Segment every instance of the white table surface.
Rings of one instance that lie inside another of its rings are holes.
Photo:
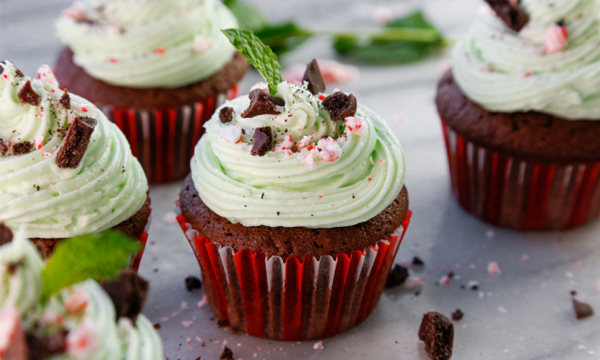
[[[141,274],[151,281],[151,291],[144,311],[152,321],[160,323],[166,357],[173,360],[218,359],[224,342],[233,350],[236,359],[420,359],[428,359],[416,336],[422,314],[433,309],[449,316],[457,307],[464,311],[465,318],[456,324],[454,359],[600,359],[600,315],[583,321],[575,320],[569,290],[576,290],[580,299],[600,309],[600,222],[566,233],[519,233],[492,227],[464,213],[451,195],[441,129],[433,101],[436,84],[448,60],[442,57],[413,65],[380,67],[360,66],[360,79],[341,87],[358,95],[361,102],[381,113],[388,120],[404,147],[408,164],[406,181],[414,217],[396,262],[410,261],[415,254],[426,262],[425,269],[411,273],[424,281],[420,297],[405,286],[386,291],[369,319],[360,326],[340,336],[323,340],[324,350],[313,350],[314,342],[285,343],[232,334],[230,330],[219,329],[208,306],[198,308],[196,304],[202,299],[203,290],[187,293],[183,280],[189,275],[199,276],[199,268],[190,248],[174,219],[173,208],[180,184],[152,187],[151,194],[154,210],[149,242],[141,267]],[[313,28],[328,29],[344,27],[368,29],[377,26],[373,14],[376,6],[387,6],[396,16],[419,7],[450,37],[457,37],[466,30],[482,4],[480,0],[426,0],[402,1],[316,0],[292,1],[246,0],[256,5],[273,21],[294,20]],[[52,64],[60,46],[53,32],[52,23],[70,0],[0,0],[0,58],[11,60],[29,76],[43,63]],[[335,58],[327,39],[319,38],[310,41],[283,59],[284,64],[305,63],[314,58]],[[260,78],[254,71],[241,83],[243,93]],[[493,261],[499,263],[502,273],[496,277],[487,273],[487,264]],[[457,275],[448,286],[435,285],[450,270]],[[470,281],[479,281],[480,292],[460,288]],[[181,321],[194,321],[188,329]]]

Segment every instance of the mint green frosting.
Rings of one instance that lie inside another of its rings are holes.
[[[121,318],[117,323],[113,302],[97,282],[89,280],[64,289],[52,296],[46,304],[41,303],[42,280],[41,273],[45,265],[33,244],[27,240],[22,229],[16,233],[12,242],[0,247],[0,312],[16,307],[21,317],[21,324],[25,331],[41,336],[67,330],[67,352],[50,357],[49,360],[164,360],[162,343],[158,334],[148,319],[143,314],[139,314],[135,325],[128,319]],[[81,349],[74,346],[80,336],[87,338],[87,345]],[[71,303],[84,304],[79,311],[74,312]],[[7,270],[9,266],[15,267],[10,274]]]
[[[64,238],[106,230],[115,226],[134,215],[143,205],[147,199],[148,184],[142,168],[131,152],[130,147],[122,132],[88,101],[71,94],[71,110],[65,108],[57,102],[64,92],[51,84],[27,77],[17,77],[13,64],[6,62],[3,73],[0,77],[0,137],[5,144],[29,141],[36,144],[35,150],[25,155],[0,155],[0,221],[15,229],[25,224],[25,236],[32,238]],[[59,168],[56,163],[56,157],[64,136],[59,130],[67,128],[76,116],[86,116],[96,118],[97,124],[83,159],[76,169]],[[17,95],[27,81],[31,81],[33,89],[42,97],[39,105],[22,104]]]
[[[405,163],[401,146],[383,118],[360,104],[355,116],[362,122],[361,131],[351,131],[342,121],[334,123],[320,101],[303,87],[282,81],[278,86],[277,95],[286,101],[279,115],[262,115],[251,118],[242,118],[241,114],[249,105],[249,97],[243,96],[227,102],[222,107],[232,107],[234,112],[233,122],[224,124],[219,119],[219,109],[205,125],[206,132],[197,145],[191,163],[193,181],[203,202],[213,211],[234,223],[240,223],[246,226],[270,226],[324,228],[347,226],[367,221],[381,212],[396,198],[404,183]],[[270,125],[278,144],[263,156],[252,156],[251,151],[254,128]],[[299,149],[299,153],[289,150],[294,143]]]
[[[220,30],[237,27],[237,22],[234,16],[221,2],[213,0],[87,0],[75,2],[72,7],[64,11],[56,26],[61,41],[73,50],[75,63],[85,69],[87,73],[96,78],[111,84],[136,88],[163,87],[169,88],[185,86],[207,78],[222,68],[233,58],[235,50]]]
[[[457,43],[452,56],[452,69],[454,77],[462,90],[469,98],[491,111],[511,112],[535,110],[575,120],[591,120],[600,119],[600,25],[598,0],[522,0],[521,4],[530,18],[530,22],[518,33],[511,30],[490,10],[483,12],[466,36]],[[569,36],[566,47],[561,51],[552,53],[545,51],[545,29],[562,21],[567,26]]]

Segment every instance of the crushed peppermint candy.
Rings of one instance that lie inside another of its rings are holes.
[[[309,166],[315,166],[315,163],[312,152],[309,153],[303,157],[301,161],[302,165]]]
[[[323,346],[322,341],[320,341],[316,342],[313,346],[313,349],[318,350],[323,350],[324,348],[324,344]]]
[[[58,86],[58,82],[53,72],[48,65],[42,65],[38,68],[37,73],[37,79],[38,79],[43,82],[54,86]]]
[[[189,328],[193,323],[193,321],[184,321],[186,320],[182,321],[182,326],[185,328]]]
[[[326,162],[332,162],[336,161],[340,158],[342,153],[342,149],[336,141],[330,137],[328,137],[319,140],[317,144],[318,155]]]
[[[92,325],[88,322],[84,321],[76,328],[68,333],[66,340],[67,350],[68,355],[76,359],[89,359],[97,352],[99,344],[98,343],[99,335]]]
[[[308,146],[312,138],[312,136],[310,135],[306,135],[308,136],[305,136],[299,141],[297,143],[298,148],[304,148]]]
[[[367,134],[368,133],[368,129],[367,122],[363,119],[359,117],[347,117],[344,121],[346,124],[347,128],[351,133],[356,135],[363,136]]]
[[[44,136],[35,136],[33,139],[34,143],[34,147],[36,150],[40,150],[43,147],[44,143]]]
[[[231,124],[227,126],[222,128],[219,133],[220,137],[224,140],[229,143],[235,144],[240,142],[242,134],[242,131],[241,127],[236,124]]]
[[[568,42],[568,29],[564,26],[558,24],[554,24],[545,28],[545,53],[557,53],[563,50],[566,46]]]
[[[275,150],[278,151],[290,150],[294,146],[294,142],[291,135],[285,135],[283,141],[281,141],[276,143]]]
[[[498,262],[490,262],[487,269],[489,274],[493,275],[497,275],[501,274],[501,271],[497,263]]]
[[[203,298],[197,303],[197,307],[200,308],[201,308],[208,304],[208,300],[206,296],[207,295],[203,295]]]

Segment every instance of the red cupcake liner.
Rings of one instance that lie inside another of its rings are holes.
[[[205,292],[213,312],[233,328],[253,336],[277,340],[297,341],[331,337],[358,325],[366,319],[377,304],[412,215],[410,210],[401,227],[386,239],[363,250],[329,256],[299,258],[295,257],[284,259],[278,256],[267,257],[264,253],[247,250],[234,251],[229,245],[224,247],[202,236],[198,236],[181,214],[177,218],[200,264]]]
[[[224,103],[226,99],[232,99],[238,96],[238,84],[227,91],[193,104],[182,105],[176,108],[146,109],[115,108],[110,106],[100,107],[106,116],[122,130],[130,144],[133,155],[137,157],[141,164],[150,183],[156,184],[172,182],[183,178],[190,172],[190,162],[195,146],[204,132],[203,124],[211,118],[216,108]]]
[[[451,178],[452,190],[462,208],[491,224],[521,230],[566,230],[578,227],[600,216],[600,162],[584,164],[540,164],[511,157],[475,144],[459,136],[442,120]]]

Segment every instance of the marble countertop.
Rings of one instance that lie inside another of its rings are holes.
[[[433,309],[449,316],[458,307],[465,313],[464,319],[456,324],[454,359],[600,359],[600,316],[577,322],[574,315],[569,290],[576,290],[580,299],[600,310],[600,222],[567,233],[519,233],[492,227],[463,212],[451,195],[440,124],[433,101],[437,81],[448,61],[442,56],[412,65],[377,67],[360,65],[360,78],[342,88],[357,95],[362,103],[377,111],[388,120],[404,147],[408,164],[406,183],[409,190],[413,219],[397,258],[398,263],[409,261],[416,255],[427,263],[421,271],[413,271],[411,276],[421,278],[423,283],[420,295],[415,297],[415,290],[404,286],[385,291],[378,306],[366,322],[345,334],[323,341],[323,350],[313,349],[314,342],[290,343],[263,340],[219,329],[208,306],[198,307],[204,291],[186,292],[183,279],[190,275],[199,276],[199,268],[190,248],[174,219],[174,204],[180,184],[151,187],[154,210],[149,242],[141,267],[141,274],[151,280],[151,292],[144,312],[161,327],[159,331],[164,341],[166,357],[170,359],[218,359],[224,343],[232,349],[236,359],[362,359],[366,358],[418,360],[428,359],[416,335],[422,314]],[[288,1],[246,0],[258,6],[272,20],[294,20],[313,28],[326,29],[345,27],[368,29],[377,26],[373,15],[377,6],[386,6],[396,16],[418,7],[451,38],[464,32],[482,4],[480,0],[382,0]],[[32,74],[43,63],[52,64],[60,46],[53,34],[52,22],[71,0],[0,0],[0,58],[14,61],[26,74]],[[335,58],[327,39],[317,37],[283,59],[284,64],[305,63],[314,58]],[[260,78],[254,71],[243,81],[241,91],[245,92]],[[490,275],[487,270],[489,262],[497,262],[501,270],[500,275]],[[450,270],[456,275],[448,285],[435,285]],[[471,281],[478,281],[479,291],[460,288]],[[193,321],[190,327],[184,327],[181,321]]]

